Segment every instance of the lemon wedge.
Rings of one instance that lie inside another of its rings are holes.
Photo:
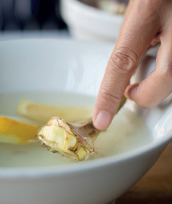
[[[39,127],[39,126],[35,124],[22,122],[20,119],[7,117],[3,116],[0,116],[0,142],[4,143],[19,144],[28,144],[33,140],[35,140],[35,135],[36,137]]]
[[[43,104],[34,103],[28,100],[22,100],[18,107],[18,110],[21,115],[33,120],[35,120],[43,123],[47,123],[48,120],[54,116],[57,116],[63,118],[68,121],[70,122],[74,122],[78,121],[83,120],[86,118],[90,118],[92,115],[92,110],[91,108],[81,107],[55,106]]]

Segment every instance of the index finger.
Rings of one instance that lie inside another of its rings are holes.
[[[97,97],[94,109],[93,116],[93,122],[95,127],[100,130],[103,130],[107,128],[111,122],[118,108],[121,99],[123,94],[136,67],[140,59],[146,50],[157,33],[160,27],[159,16],[155,10],[153,9],[151,1],[131,1],[128,12],[121,30],[118,40],[111,56],[109,60],[103,80]]]

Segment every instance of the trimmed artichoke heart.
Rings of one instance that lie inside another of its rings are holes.
[[[47,146],[48,150],[55,153],[58,152],[77,161],[82,161],[87,159],[92,155],[95,153],[94,143],[96,139],[100,132],[100,131],[95,128],[94,128],[93,124],[92,119],[90,119],[74,123],[70,123],[61,118],[56,116],[57,117],[52,117],[46,125],[42,127],[42,129],[38,132],[37,137],[41,142],[43,146]],[[121,109],[124,104],[125,104],[126,100],[125,96],[123,96],[117,112]]]
[[[88,159],[91,155],[95,153],[94,142],[100,132],[101,131],[99,131],[93,127],[93,123],[91,119],[74,123],[70,123],[61,118],[57,117],[52,117],[46,125],[42,127],[42,128],[38,133],[37,137],[41,142],[43,146],[47,146],[49,151],[54,152],[54,153],[58,152],[73,159],[78,161],[82,161]]]

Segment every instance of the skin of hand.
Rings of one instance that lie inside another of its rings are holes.
[[[127,98],[134,101],[143,108],[151,108],[156,106],[172,92],[172,0],[131,0],[126,13],[119,37],[108,63],[106,70],[96,101],[93,114],[93,122],[95,127],[100,130],[105,130],[110,124],[118,108],[121,98],[124,93]],[[156,65],[156,69],[145,79],[140,83],[128,85],[131,77],[135,70],[141,58],[145,52],[150,46],[154,46],[160,42],[161,44],[157,54]]]

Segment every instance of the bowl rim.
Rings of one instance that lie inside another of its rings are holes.
[[[1,180],[6,179],[21,179],[26,178],[24,179],[37,178],[51,178],[55,176],[60,176],[73,174],[89,171],[97,170],[104,167],[111,166],[122,163],[123,162],[134,159],[140,156],[150,153],[155,150],[157,149],[164,148],[172,138],[172,133],[164,137],[160,138],[155,141],[153,140],[149,143],[141,147],[135,149],[128,152],[125,152],[118,155],[114,155],[84,162],[80,162],[67,164],[59,166],[39,167],[16,167],[18,168],[10,167],[0,167],[0,178]],[[94,41],[88,41],[65,39],[46,39],[48,38],[43,39],[43,38],[39,39],[28,39],[24,39],[6,40],[0,42],[0,44],[3,43],[19,42],[28,43],[28,41],[32,41],[33,40],[34,44],[37,41],[43,43],[48,41],[52,42],[53,41],[63,43],[70,42],[75,44],[76,47],[76,42],[79,43],[88,44],[92,45]],[[100,44],[101,46],[106,45],[110,47],[114,44],[107,42],[95,42],[95,44]]]

